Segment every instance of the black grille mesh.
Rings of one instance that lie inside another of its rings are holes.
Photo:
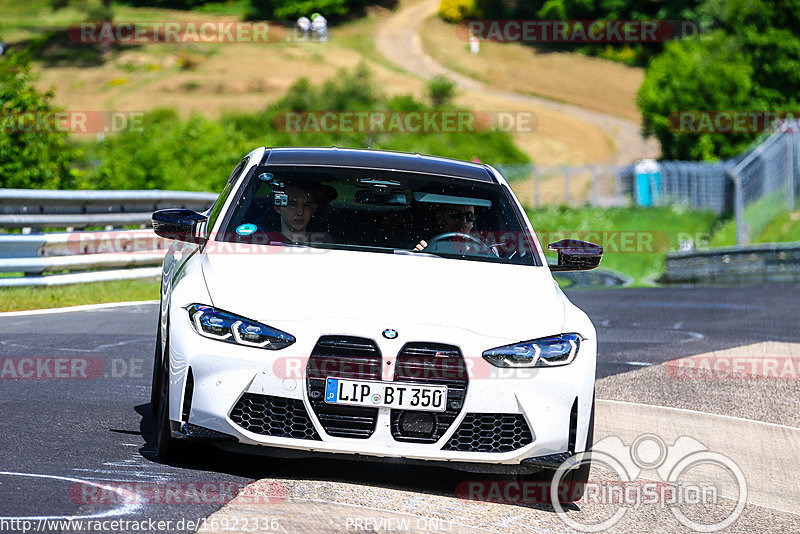
[[[519,449],[531,443],[533,439],[531,432],[522,414],[468,413],[453,435],[441,449],[465,452],[507,452]]]
[[[235,423],[248,431],[263,435],[311,440],[321,440],[301,400],[281,397],[245,393],[233,409],[230,416]]]
[[[424,342],[413,342],[405,345],[396,359],[394,380],[398,382],[416,383],[428,385],[446,385],[448,389],[446,411],[442,412],[426,412],[422,414],[408,410],[391,410],[390,422],[392,436],[396,441],[423,443],[434,443],[440,439],[450,427],[460,412],[465,398],[468,384],[468,373],[464,360],[458,347],[444,344]],[[416,431],[413,425],[407,428],[404,419],[415,414],[430,420],[429,431]]]
[[[378,412],[376,408],[329,404],[324,401],[325,383],[327,377],[373,380],[379,380],[381,376],[381,354],[374,340],[349,336],[322,336],[314,348],[308,362],[307,369],[308,389],[312,408],[326,432],[333,436],[363,439],[369,438],[376,428]]]

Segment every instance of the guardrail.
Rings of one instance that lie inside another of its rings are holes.
[[[209,193],[152,190],[140,191],[68,191],[0,189],[0,231],[19,230],[23,233],[0,233],[0,273],[20,273],[15,277],[0,277],[0,286],[19,286],[52,285],[107,280],[158,277],[161,271],[159,267],[170,241],[156,236],[150,228],[152,212],[159,209],[178,208],[206,211],[216,199],[217,194]],[[87,228],[106,228],[99,231],[75,231]],[[65,232],[42,232],[43,229],[61,229]],[[119,229],[124,226],[139,228]]]
[[[130,225],[149,225],[152,212],[159,209],[174,208],[184,208],[205,211],[215,200],[218,195],[211,193],[151,190],[66,191],[52,190],[0,189],[0,228],[80,228],[110,226],[118,227]]]
[[[793,283],[800,282],[800,242],[794,243],[776,243],[731,247],[699,251],[667,253],[665,273],[660,281],[664,283],[720,285],[777,283]]]

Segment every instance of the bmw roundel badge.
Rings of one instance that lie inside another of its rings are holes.
[[[396,330],[392,329],[385,329],[382,333],[383,337],[387,339],[394,339],[398,337],[398,333]]]

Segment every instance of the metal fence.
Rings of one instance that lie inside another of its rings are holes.
[[[55,285],[80,282],[151,277],[158,276],[168,241],[157,237],[149,227],[153,210],[179,207],[201,211],[208,209],[216,199],[217,194],[173,191],[59,191],[0,189],[0,274],[0,286]],[[65,231],[42,231],[58,229]]]
[[[621,166],[609,165],[563,166],[509,165],[496,165],[497,169],[511,182],[511,186],[524,204],[533,207],[551,205],[612,207],[637,204],[637,173],[634,165]],[[654,206],[682,204],[695,209],[707,209],[719,214],[730,211],[732,206],[733,186],[724,163],[714,163],[675,161],[658,161],[659,171],[648,175],[647,180],[652,193],[652,202],[645,205]]]
[[[549,205],[590,205],[602,207],[625,206],[631,203],[631,186],[626,174],[628,167],[608,165],[558,166],[539,166],[530,164],[514,165],[494,165],[509,182],[522,203],[532,207],[539,207]]]
[[[796,206],[796,197],[800,189],[800,167],[798,167],[798,152],[800,152],[800,122],[783,122],[777,132],[737,161],[729,164],[728,171],[734,186],[733,210],[736,222],[736,244],[745,244],[761,234],[770,222],[780,213],[794,210]]]
[[[708,210],[718,214],[734,214],[736,222],[736,244],[745,244],[761,234],[770,222],[781,213],[794,210],[800,188],[800,121],[789,121],[776,126],[777,131],[754,148],[731,160],[716,162],[659,161],[654,170],[644,173],[635,166],[575,166],[495,165],[508,180],[522,202],[531,207],[547,205],[587,205],[603,207],[632,205],[659,206],[681,204],[693,209]]]

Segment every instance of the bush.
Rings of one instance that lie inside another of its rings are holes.
[[[287,112],[334,111],[422,111],[433,109],[409,95],[388,98],[378,92],[369,70],[362,66],[350,73],[343,71],[325,84],[314,86],[304,79],[297,81],[282,98],[257,114],[229,113],[214,121],[195,115],[182,121],[174,110],[160,110],[147,113],[142,122],[142,131],[127,131],[86,148],[95,164],[89,165],[79,186],[98,189],[140,189],[219,190],[237,161],[256,146],[330,146],[383,149],[423,153],[468,160],[475,158],[491,163],[525,163],[529,158],[515,146],[509,134],[490,131],[471,133],[379,133],[364,131],[288,131],[280,126],[280,118]]]
[[[448,22],[455,23],[460,22],[465,19],[475,16],[476,9],[474,0],[441,0],[439,8],[439,16],[444,20]]]
[[[171,9],[187,10],[201,7],[206,4],[217,2],[219,0],[117,0],[118,2],[135,7],[153,7]]]
[[[733,40],[720,30],[700,38],[669,43],[663,53],[653,60],[638,93],[638,104],[643,116],[643,134],[655,136],[661,144],[662,156],[666,159],[706,160],[737,155],[751,143],[755,135],[738,134],[681,132],[670,120],[670,115],[681,111],[748,110],[757,109],[750,100],[752,68],[741,54]]]
[[[60,110],[51,104],[53,91],[40,92],[33,85],[34,78],[31,72],[32,47],[23,51],[8,51],[0,60],[0,188],[73,188],[75,173],[70,170],[70,162],[80,154],[64,132],[48,131],[35,128],[26,132],[19,120],[21,114],[30,113],[46,116]]]
[[[251,6],[247,17],[251,20],[263,20],[294,21],[302,16],[308,17],[315,12],[322,14],[330,22],[335,22],[350,17],[361,14],[370,1],[367,0],[251,0]]]
[[[95,145],[91,151],[92,158],[96,162],[79,184],[81,188],[98,189],[153,189],[204,190],[218,191],[233,167],[240,158],[254,147],[250,141],[246,142],[236,131],[221,124],[195,114],[183,122],[174,110],[164,109],[146,113],[142,121],[142,131],[128,131],[109,138]]]
[[[455,95],[455,83],[444,75],[437,75],[427,83],[427,92],[430,100],[433,107],[439,107],[451,105]]]
[[[797,34],[800,17],[795,0],[777,0],[773,2],[750,0],[733,2],[708,1],[702,5],[705,11],[720,23],[720,29],[700,37],[669,43],[662,54],[651,62],[639,94],[639,106],[643,114],[645,134],[654,134],[661,143],[663,157],[668,158],[693,159],[712,159],[736,156],[757,138],[758,133],[736,135],[711,133],[696,134],[671,131],[668,126],[670,112],[685,110],[728,111],[794,111],[800,103],[797,89],[800,85],[800,38]]]

